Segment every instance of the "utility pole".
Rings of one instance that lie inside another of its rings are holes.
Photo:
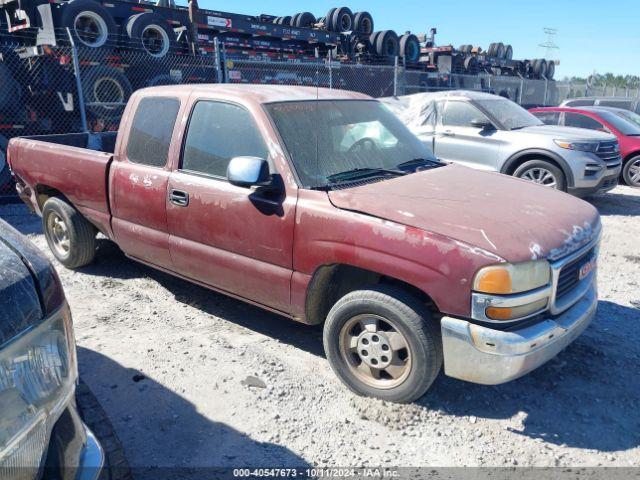
[[[543,30],[546,36],[546,41],[538,46],[545,48],[545,53],[544,58],[548,60],[553,60],[555,65],[559,65],[560,63],[559,59],[556,57],[559,52],[559,47],[556,43],[556,39],[558,31],[556,28],[545,27]]]

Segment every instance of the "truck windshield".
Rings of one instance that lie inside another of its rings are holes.
[[[488,99],[474,100],[478,105],[488,113],[506,130],[515,130],[531,126],[543,125],[543,122],[522,107],[509,100],[500,98]]]
[[[431,166],[437,161],[423,143],[409,131],[405,125],[379,102],[371,100],[322,100],[318,101],[298,101],[267,104],[266,107],[276,126],[292,159],[296,172],[305,188],[322,188],[341,180],[353,179],[349,172],[356,172],[363,175],[379,175],[411,173],[419,167],[420,160]]]

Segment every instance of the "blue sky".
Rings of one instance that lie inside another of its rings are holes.
[[[366,10],[373,14],[376,29],[392,29],[399,33],[409,30],[415,33],[428,31],[432,27],[438,27],[437,42],[441,45],[450,43],[457,46],[468,42],[487,48],[490,42],[499,41],[512,44],[515,58],[536,58],[544,55],[545,50],[537,45],[546,41],[543,27],[558,28],[556,42],[561,49],[557,52],[562,64],[557,68],[556,78],[573,75],[586,76],[595,70],[599,73],[630,74],[640,75],[640,0],[615,0],[607,2],[592,0],[511,0],[484,1],[472,0],[422,1],[354,0],[301,2],[290,0],[274,2],[251,0],[236,0],[232,2],[219,2],[212,0],[199,0],[200,8],[251,14],[267,13],[277,15],[290,15],[307,9],[317,16],[324,15],[331,7],[346,5],[354,11]]]

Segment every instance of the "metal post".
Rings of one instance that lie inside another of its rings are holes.
[[[523,101],[523,93],[525,82],[524,84],[524,79],[525,78],[521,77],[520,82],[520,88],[518,102],[519,105],[522,105]]]
[[[393,94],[395,98],[397,96],[397,92],[398,72],[398,57],[397,55],[394,59],[394,77]]]
[[[214,39],[214,57],[216,72],[217,83],[223,83],[222,72],[221,67],[221,63],[220,47],[219,40],[216,36]]]
[[[222,47],[220,52],[221,54],[221,58],[222,72],[223,76],[222,83],[229,83],[229,77],[227,67],[226,55],[226,51],[224,43],[223,42]]]
[[[548,79],[545,78],[545,86],[544,93],[543,106],[547,106],[548,87]]]
[[[328,64],[329,74],[329,89],[332,89],[333,87],[332,68],[332,52],[330,48],[328,51],[328,58],[329,66]]]
[[[80,115],[81,125],[83,132],[89,132],[83,91],[82,86],[80,67],[77,51],[74,40],[69,28],[66,28],[67,33],[69,38],[72,50],[72,55],[74,71],[74,75],[76,80],[76,85],[78,96],[78,107]]]

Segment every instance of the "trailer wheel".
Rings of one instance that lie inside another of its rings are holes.
[[[369,37],[369,42],[368,51],[372,54],[377,54],[376,45],[377,36],[381,33],[378,31],[372,33]]]
[[[168,54],[176,39],[175,32],[160,15],[153,13],[147,12],[131,16],[127,22],[126,31],[129,37],[134,43],[135,47],[141,47],[149,55],[154,58],[162,58]]]
[[[373,32],[374,28],[374,23],[372,15],[368,12],[364,11],[355,13],[354,20],[354,25],[353,29],[357,32],[364,35],[369,35]]]
[[[496,45],[496,51],[495,56],[500,59],[506,58],[505,57],[505,46],[502,42],[498,42]]]
[[[7,112],[20,105],[20,102],[22,94],[22,90],[19,83],[14,78],[10,71],[9,67],[4,63],[0,63],[0,111]]]
[[[478,73],[478,62],[476,57],[474,56],[467,56],[464,60],[463,66],[464,64],[465,73],[466,73],[474,75]]]
[[[91,0],[73,0],[68,3],[64,4],[61,19],[61,27],[69,28],[75,41],[87,47],[94,48],[104,47],[114,43],[117,32],[117,25],[109,12],[102,5],[95,1]]]
[[[175,78],[168,74],[162,74],[154,77],[145,84],[149,87],[156,86],[173,85],[177,85],[181,83],[175,79]]]
[[[330,31],[332,30],[331,21],[332,18],[334,13],[337,9],[338,8],[331,8],[323,19],[322,21],[325,25],[325,29]]]
[[[546,67],[546,73],[545,77],[550,80],[553,80],[555,73],[555,63],[552,61],[548,61]]]
[[[291,23],[292,17],[290,16],[283,16],[285,17],[281,17],[280,25],[289,25],[290,27]]]
[[[390,30],[379,32],[376,38],[376,52],[379,56],[384,57],[394,57],[398,56],[399,52],[399,43],[397,35],[394,31]]]
[[[400,37],[399,42],[399,53],[400,57],[404,58],[406,62],[413,63],[419,62],[420,54],[420,43],[416,35],[410,34],[405,34]]]
[[[511,60],[513,57],[513,47],[510,45],[506,45],[505,47],[505,51],[504,58]]]
[[[487,51],[487,55],[490,57],[495,57],[496,55],[496,51],[497,43],[491,43],[488,48]]]
[[[8,186],[11,176],[6,160],[6,150],[8,145],[8,141],[4,136],[0,135],[0,195],[3,193],[3,189]]]
[[[309,28],[316,23],[316,17],[312,13],[308,12],[303,12],[296,14],[293,18],[292,22],[292,26],[300,28]]]
[[[331,17],[328,17],[330,26],[332,31],[341,33],[348,32],[353,30],[353,21],[354,19],[352,11],[347,7],[341,7],[336,9]]]
[[[536,78],[541,78],[546,75],[547,71],[547,63],[545,59],[535,59],[533,62],[533,73]]]
[[[132,87],[126,76],[118,70],[112,67],[102,66],[90,67],[84,74],[83,81],[83,91],[87,107],[96,117],[112,117],[119,114],[123,110],[126,103],[132,93]]]

